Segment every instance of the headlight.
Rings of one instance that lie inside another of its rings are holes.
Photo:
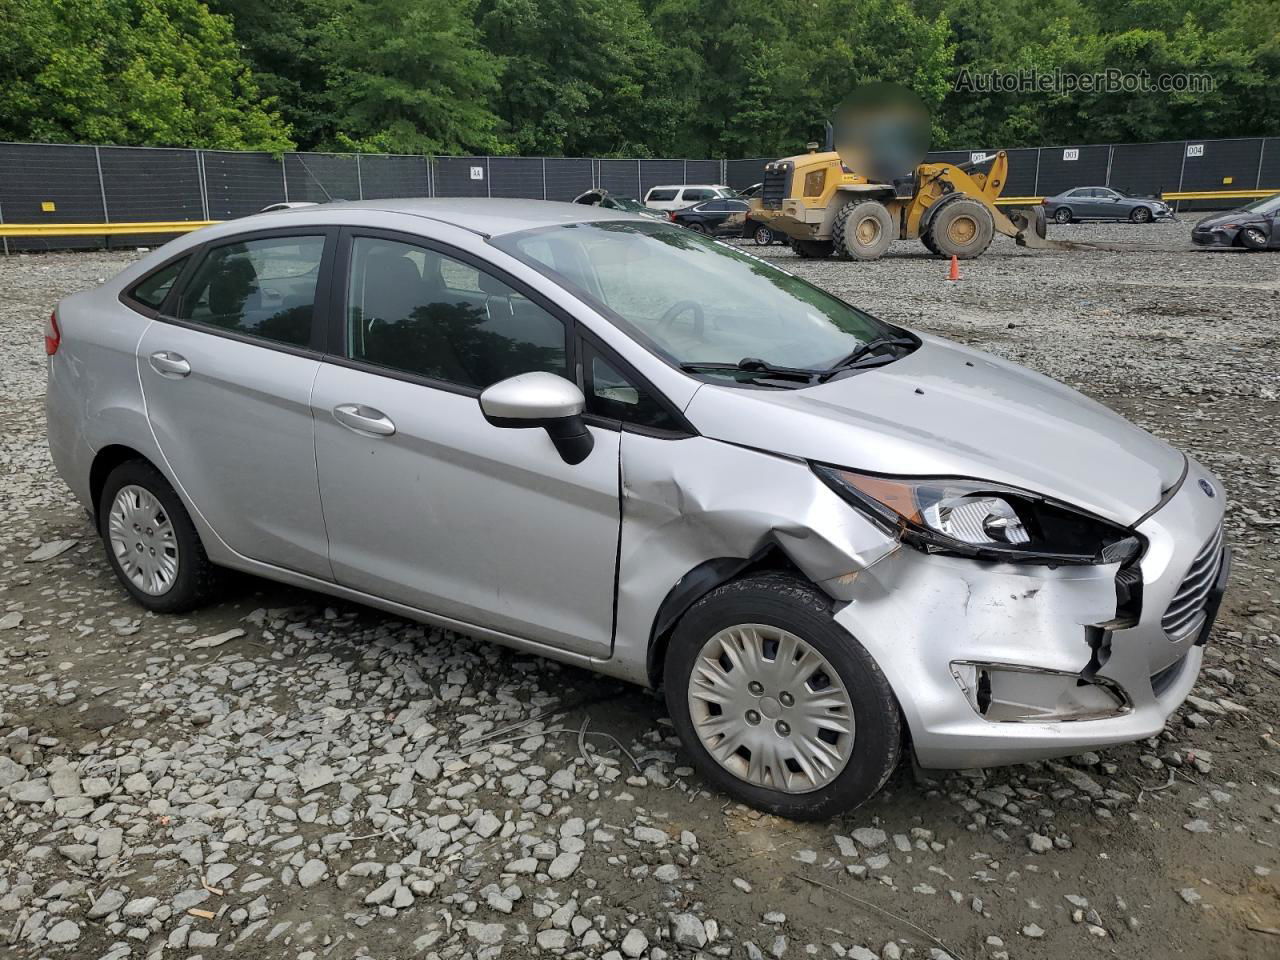
[[[860,473],[824,465],[813,465],[818,475],[847,501],[918,549],[997,561],[1053,564],[1086,564],[1123,563],[1142,553],[1143,540],[1129,531],[1101,519],[1028,492],[982,481],[942,478],[893,478]]]

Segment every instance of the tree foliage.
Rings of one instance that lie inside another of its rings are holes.
[[[1280,134],[1280,0],[887,0],[274,0],[0,0],[1,137],[279,149],[292,138],[299,148],[622,156],[764,156],[790,154],[818,137],[834,106],[858,84],[884,79],[913,87],[933,111],[935,147],[982,147]],[[1068,89],[974,92],[957,85],[959,75],[1048,75],[1208,75],[1213,89],[1123,91]]]
[[[289,131],[269,102],[262,99],[248,64],[240,56],[230,21],[214,14],[199,0],[0,0],[0,138],[62,142],[187,145],[213,148],[282,150],[290,146]]]

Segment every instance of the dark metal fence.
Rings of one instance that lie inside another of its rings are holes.
[[[476,157],[311,153],[283,154],[131,147],[0,143],[0,223],[49,225],[221,220],[247,215],[275,202],[382,198],[400,196],[484,196],[566,200],[597,186],[621,195],[641,197],[653,186],[665,183],[723,183],[741,189],[761,181],[766,159],[717,160]],[[1039,197],[1082,185],[1106,185],[1139,194],[1280,189],[1280,138],[1012,148],[1006,196]],[[124,245],[160,243],[164,236],[15,237],[5,240],[5,250],[102,246],[104,241]],[[993,150],[934,152],[929,159],[962,162]],[[1224,195],[1223,199],[1180,201],[1185,205],[1235,205]]]

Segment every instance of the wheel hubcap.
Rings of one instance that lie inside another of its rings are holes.
[[[869,245],[875,242],[879,237],[881,230],[880,224],[875,218],[868,217],[859,222],[856,229],[856,234],[858,242],[862,245]]]
[[[953,221],[948,231],[949,237],[953,243],[960,245],[970,242],[975,236],[977,232],[977,223],[972,217],[962,216]]]
[[[175,530],[167,513],[156,497],[147,489],[134,485],[127,485],[119,490],[114,499],[108,517],[108,541],[118,564],[130,581],[142,592],[154,596],[164,594],[173,586],[178,570],[179,556]]]
[[[745,782],[790,793],[807,793],[827,785],[847,766],[854,742],[854,719],[851,698],[833,666],[813,647],[790,631],[768,625],[748,624],[726,628],[708,640],[699,653],[689,681],[688,702],[693,725],[703,746],[720,765]]]

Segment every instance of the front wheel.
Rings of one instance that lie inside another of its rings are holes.
[[[791,239],[791,248],[800,258],[809,259],[820,259],[830,257],[833,251],[833,243],[829,240],[823,241],[817,240]]]
[[[186,509],[168,481],[150,464],[139,459],[119,464],[108,476],[99,501],[98,520],[109,562],[121,583],[137,602],[153,612],[176,613],[192,610],[212,597],[220,579],[218,569],[209,561]]]
[[[1241,244],[1246,248],[1252,250],[1265,250],[1267,246],[1267,236],[1259,227],[1250,226],[1242,229],[1239,236]]]
[[[674,726],[703,776],[724,793],[760,810],[798,820],[821,820],[850,810],[876,794],[898,764],[902,738],[900,712],[888,682],[868,652],[832,619],[829,599],[810,584],[786,573],[765,573],[724,584],[700,600],[679,620],[664,665],[665,696]]]
[[[1138,224],[1145,224],[1151,222],[1152,218],[1152,214],[1150,209],[1144,206],[1134,207],[1129,216],[1129,220],[1133,223]]]

